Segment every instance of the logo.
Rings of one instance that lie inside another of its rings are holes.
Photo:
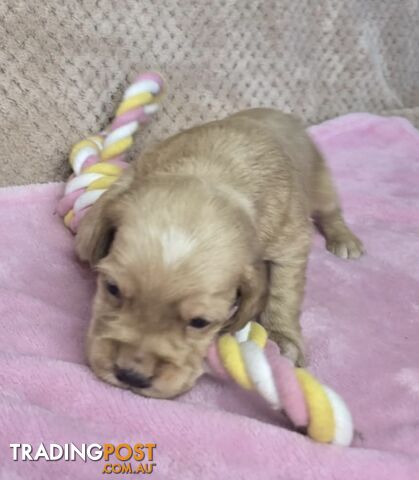
[[[14,461],[43,461],[50,462],[83,460],[85,462],[92,461],[97,462],[102,460],[105,462],[102,468],[102,474],[152,474],[157,464],[154,460],[156,445],[155,443],[137,443],[133,445],[127,443],[115,444],[108,443],[102,444],[82,444],[78,446],[72,443],[67,443],[62,445],[53,443],[48,445],[40,444],[36,447],[30,444],[11,443],[10,447],[12,451],[12,457]]]

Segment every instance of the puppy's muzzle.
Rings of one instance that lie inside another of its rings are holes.
[[[152,383],[152,377],[147,377],[131,369],[123,369],[116,367],[115,371],[115,375],[118,380],[123,383],[132,387],[144,389],[151,387]]]

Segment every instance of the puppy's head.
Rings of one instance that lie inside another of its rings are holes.
[[[108,191],[91,209],[81,223],[76,241],[79,257],[93,264],[98,273],[98,285],[93,307],[93,315],[88,335],[88,360],[95,373],[105,381],[147,396],[169,398],[188,390],[203,371],[203,361],[210,343],[221,330],[237,329],[260,313],[264,305],[267,279],[266,266],[260,259],[253,226],[250,217],[241,203],[226,193],[216,192],[195,179],[163,177],[137,186],[127,178]]]

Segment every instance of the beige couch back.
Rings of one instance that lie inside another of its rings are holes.
[[[140,136],[137,148],[195,123],[210,120],[249,106],[274,106],[298,114],[309,124],[351,111],[366,111],[381,113],[396,111],[414,120],[418,120],[419,90],[419,2],[415,0],[264,0],[52,0],[3,0],[0,4],[0,144],[2,148],[0,163],[0,185],[50,181],[65,178],[68,173],[66,158],[70,145],[87,134],[95,132],[107,124],[124,89],[139,70],[158,69],[166,78],[169,92],[161,113]]]

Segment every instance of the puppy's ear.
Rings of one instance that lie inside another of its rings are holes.
[[[127,170],[118,181],[113,184],[93,205],[82,220],[79,226],[76,237],[76,252],[80,259],[87,262],[92,266],[96,264],[109,253],[118,225],[119,216],[118,201],[129,188],[131,184],[132,176],[131,169]]]
[[[246,266],[242,275],[239,290],[241,298],[240,299],[239,309],[232,319],[232,323],[228,325],[227,330],[233,332],[239,330],[248,322],[252,320],[256,320],[258,316],[262,313],[266,303],[268,290],[268,268],[266,262],[259,261],[254,264]]]

